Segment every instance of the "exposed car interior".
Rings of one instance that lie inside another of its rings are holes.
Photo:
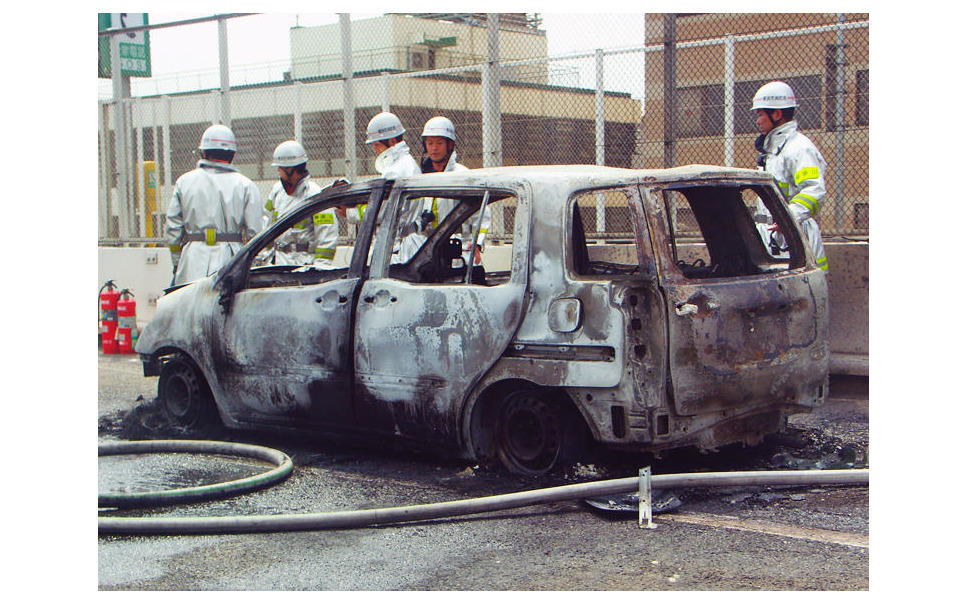
[[[573,199],[571,205],[571,241],[572,267],[576,274],[583,276],[606,276],[639,275],[651,273],[648,269],[641,266],[635,248],[635,241],[633,232],[628,232],[628,243],[624,244],[617,242],[606,245],[590,245],[589,241],[601,236],[600,231],[616,231],[612,224],[625,225],[629,227],[633,224],[627,191],[623,189],[585,192]]]
[[[397,254],[392,257],[388,275],[392,278],[413,283],[464,284],[491,286],[506,283],[510,277],[510,265],[486,267],[480,262],[474,260],[474,252],[468,242],[479,241],[482,227],[481,210],[485,205],[490,211],[492,221],[501,220],[513,230],[516,200],[512,193],[504,191],[477,191],[407,192],[406,204],[418,203],[423,205],[427,199],[444,199],[454,207],[443,216],[432,216],[425,211],[421,218],[421,229],[416,236],[424,241],[410,259]],[[399,236],[404,225],[400,225],[397,231]],[[508,248],[509,259],[511,246],[502,244]]]
[[[442,217],[423,215],[419,231],[411,235],[423,242],[411,258],[400,258],[399,254],[393,255],[388,273],[390,277],[413,283],[468,284],[491,286],[506,283],[510,277],[510,264],[497,262],[495,267],[485,268],[481,263],[472,261],[473,253],[465,242],[474,241],[480,230],[480,210],[484,203],[489,207],[494,220],[500,220],[513,231],[516,202],[514,195],[506,191],[424,191],[406,194],[406,203],[422,203],[431,196],[445,199],[454,206]],[[267,288],[313,285],[348,277],[348,267],[340,266],[272,264],[272,242],[268,242],[255,256],[247,280],[246,288]],[[368,202],[364,196],[345,205],[351,213],[356,206]],[[510,245],[502,244],[508,248],[508,254],[500,256],[510,258]],[[402,224],[398,229],[398,235],[403,229]],[[293,225],[299,220],[289,220]]]
[[[785,211],[774,196],[769,195],[767,191],[753,187],[716,185],[690,185],[665,188],[661,193],[665,203],[668,228],[674,244],[675,265],[687,279],[705,279],[750,276],[799,268],[805,265],[804,249],[798,234],[791,231],[794,227],[791,219],[777,221],[776,229],[788,243],[786,248],[772,255],[754,220],[752,207],[747,203],[761,199],[778,214]]]

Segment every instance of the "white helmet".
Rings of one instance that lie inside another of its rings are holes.
[[[218,123],[207,128],[203,134],[199,146],[199,150],[224,150],[233,152],[237,152],[237,145],[235,136],[231,129]]]
[[[762,109],[781,109],[798,107],[793,89],[784,82],[774,81],[766,84],[759,88],[754,96],[751,110]]]
[[[295,140],[289,140],[278,145],[274,151],[271,165],[275,167],[294,167],[308,162],[308,156],[303,146]]]
[[[368,123],[366,144],[371,144],[375,142],[401,136],[405,130],[399,118],[392,113],[386,112],[381,112],[373,117]]]
[[[426,123],[421,137],[437,136],[446,138],[456,142],[456,131],[453,122],[446,117],[440,116],[431,118]]]

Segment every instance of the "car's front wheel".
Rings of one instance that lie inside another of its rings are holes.
[[[171,423],[180,428],[187,429],[200,429],[211,425],[216,417],[214,402],[206,382],[197,367],[184,354],[177,354],[163,363],[158,384],[158,396],[161,407]]]
[[[542,475],[576,462],[587,446],[587,432],[580,419],[548,390],[537,388],[524,388],[510,392],[504,399],[496,419],[496,439],[498,456],[504,466],[514,473],[528,475]]]

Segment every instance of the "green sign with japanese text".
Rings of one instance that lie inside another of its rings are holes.
[[[119,50],[122,76],[128,76],[147,77],[151,76],[151,68],[149,35],[146,30],[132,32],[128,32],[121,35]],[[149,16],[145,13],[98,13],[99,24],[99,31],[123,29],[147,25]],[[111,78],[111,41],[109,36],[99,36],[99,50],[98,77]]]

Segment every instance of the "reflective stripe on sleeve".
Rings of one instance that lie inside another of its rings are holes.
[[[321,248],[317,247],[315,253],[315,258],[319,258],[329,260],[333,260],[335,256],[336,248]]]
[[[794,178],[794,182],[798,185],[806,180],[819,178],[820,174],[819,167],[813,166],[809,167],[806,167],[795,173]]]
[[[828,269],[828,264],[827,260],[825,256],[821,257],[818,257],[817,260],[819,266],[823,271],[827,271]]]
[[[806,208],[810,212],[811,216],[816,214],[817,208],[817,202],[815,198],[803,193],[798,193],[789,201],[792,203],[797,203]]]

